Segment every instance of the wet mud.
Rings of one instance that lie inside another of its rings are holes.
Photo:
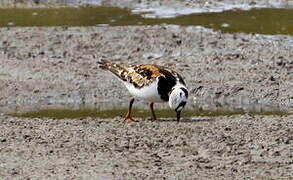
[[[0,176],[15,179],[29,178],[34,179],[94,179],[98,178],[117,179],[158,179],[171,178],[186,179],[190,178],[211,179],[277,179],[281,178],[292,179],[292,145],[293,141],[292,122],[293,116],[263,116],[243,115],[241,116],[219,117],[209,118],[201,117],[194,121],[187,120],[177,123],[174,118],[162,119],[155,122],[139,118],[140,122],[136,123],[123,123],[120,118],[106,119],[87,118],[75,119],[59,119],[41,118],[21,119],[4,116],[0,117],[0,152],[1,165]]]
[[[0,77],[1,85],[0,105],[17,104],[55,104],[59,103],[72,104],[93,104],[101,102],[127,102],[130,96],[121,83],[110,74],[99,69],[97,63],[101,58],[127,64],[156,64],[169,67],[181,73],[187,83],[191,95],[190,102],[206,102],[210,104],[265,104],[283,107],[292,107],[293,65],[292,58],[293,54],[292,45],[293,40],[291,36],[276,36],[237,34],[227,34],[212,31],[198,27],[182,27],[171,25],[164,26],[141,26],[119,27],[94,27],[10,28],[0,28]]]
[[[83,105],[93,105],[103,102],[107,104],[118,103],[127,104],[130,96],[121,83],[110,74],[98,69],[97,63],[101,58],[127,64],[139,64],[152,63],[167,66],[174,69],[183,75],[190,91],[190,106],[196,102],[202,107],[215,107],[229,105],[236,107],[243,105],[265,104],[289,109],[292,113],[293,101],[293,70],[293,40],[291,36],[271,36],[255,34],[226,34],[199,27],[184,27],[164,25],[154,26],[110,27],[58,27],[0,28],[0,107],[10,112],[10,106],[17,105],[13,111],[24,109],[30,110],[56,104],[73,105],[73,109]],[[0,177],[4,179],[167,179],[280,179],[292,179],[292,154],[293,132],[292,115],[258,115],[247,113],[240,115],[210,117],[206,116],[185,117],[179,123],[172,117],[162,117],[157,121],[151,121],[146,118],[137,117],[138,123],[124,123],[120,117],[108,118],[86,117],[60,119],[44,117],[40,118],[19,118],[6,115],[1,110],[0,119]]]

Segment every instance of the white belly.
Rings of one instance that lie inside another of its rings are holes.
[[[163,102],[163,101],[160,97],[158,93],[157,86],[157,81],[155,81],[155,82],[144,88],[139,89],[135,88],[132,84],[125,82],[124,83],[128,90],[129,90],[130,94],[136,98],[152,102]]]

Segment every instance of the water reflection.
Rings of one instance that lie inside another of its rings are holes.
[[[189,26],[201,26],[229,33],[243,32],[246,33],[274,34],[293,34],[293,10],[289,9],[253,9],[248,11],[238,10],[225,11],[220,13],[207,13],[186,15],[173,18],[153,19],[144,18],[140,15],[131,13],[130,9],[125,9],[113,7],[83,7],[79,8],[63,8],[21,9],[0,9],[0,27],[22,26],[103,26],[107,25],[114,26],[141,25],[176,24],[174,25]]]
[[[4,106],[0,107],[0,112],[8,114],[19,117],[37,118],[38,117],[47,117],[59,119],[68,118],[82,118],[86,117],[101,118],[112,118],[122,116],[124,116],[127,111],[128,103],[124,102],[119,103],[107,102],[104,102],[93,105],[80,105],[72,104],[66,105],[62,104],[48,105],[16,105]],[[288,111],[277,106],[259,105],[261,104],[249,105],[224,105],[214,104],[216,105],[208,104],[198,104],[190,104],[187,108],[183,113],[183,117],[200,117],[205,116],[209,117],[245,114],[266,115],[286,115],[293,114]],[[166,104],[156,104],[155,107],[157,116],[162,118],[166,118],[175,117],[175,112],[169,109]],[[133,117],[139,117],[146,118],[151,117],[150,111],[147,109],[148,107],[146,103],[138,102],[135,107]]]

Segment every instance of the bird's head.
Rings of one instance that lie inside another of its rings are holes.
[[[170,93],[169,100],[169,104],[170,108],[175,110],[177,114],[177,121],[181,120],[180,119],[180,116],[181,112],[184,108],[187,102],[188,96],[188,92],[186,87],[182,85],[178,86],[173,87]]]

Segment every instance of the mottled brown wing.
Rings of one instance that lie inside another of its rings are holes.
[[[137,65],[135,66],[134,66],[129,67],[135,71],[136,72],[131,75],[132,79],[132,84],[133,82],[136,87],[142,87],[151,83],[157,79],[157,78],[166,80],[173,84],[175,83],[176,85],[176,81],[178,81],[184,85],[185,85],[185,82],[184,82],[182,77],[176,72],[168,68],[162,66],[152,65]]]
[[[109,70],[111,72],[123,81],[124,81],[128,82],[132,84],[137,88],[141,88],[147,86],[152,83],[158,78],[160,77],[166,80],[167,81],[172,81],[172,84],[176,83],[176,79],[185,84],[182,78],[179,74],[172,70],[168,68],[160,66],[152,65],[136,65],[132,66],[120,65],[107,61],[103,60],[103,61],[99,62],[101,68],[105,70]]]
[[[141,88],[150,84],[155,81],[158,77],[163,76],[165,76],[160,72],[160,68],[158,66],[152,65],[137,65],[129,67],[135,71],[131,73],[132,83],[133,83],[135,87]]]
[[[156,80],[156,77],[160,76],[159,75],[159,71],[157,67],[150,65],[141,65],[133,66],[119,65],[112,62],[103,60],[104,61],[97,62],[100,64],[100,68],[107,70],[111,72],[123,81],[128,82],[132,84],[137,88],[141,88],[150,84]]]

